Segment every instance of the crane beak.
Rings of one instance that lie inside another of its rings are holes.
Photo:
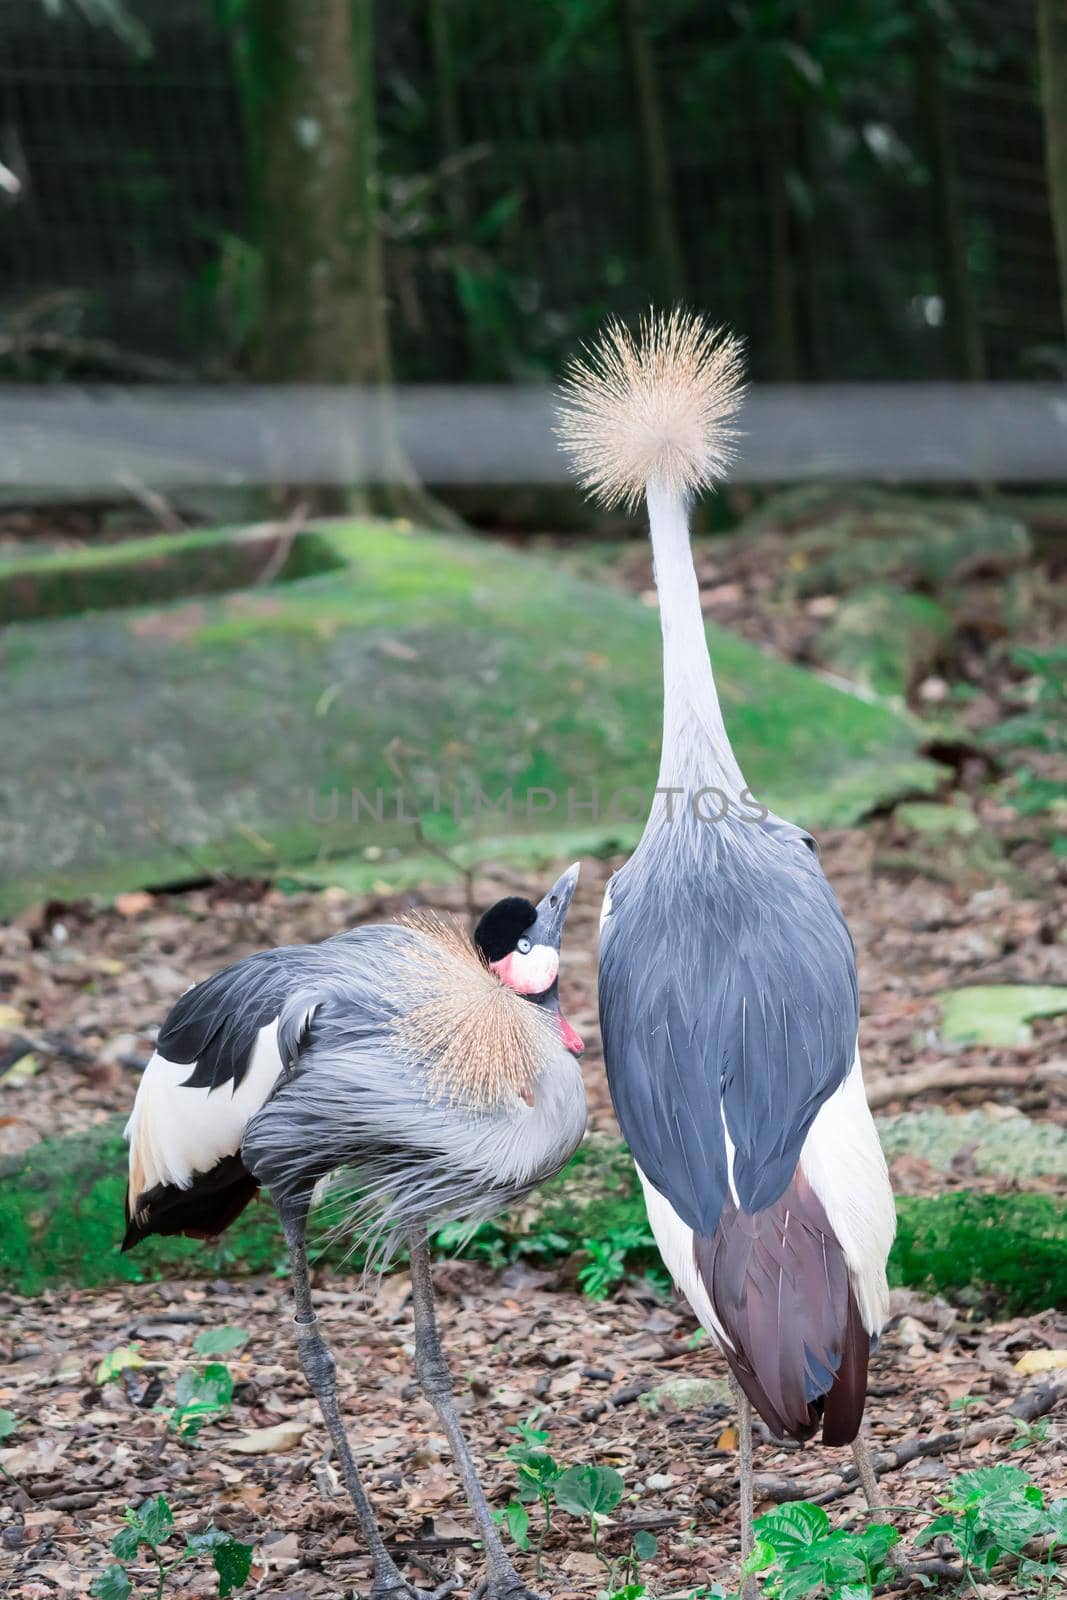
[[[559,950],[567,914],[580,875],[580,863],[574,863],[558,879],[536,907],[537,919],[526,934],[533,945],[546,945]]]

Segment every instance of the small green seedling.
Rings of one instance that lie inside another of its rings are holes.
[[[179,1375],[175,1389],[175,1403],[173,1407],[159,1406],[155,1408],[166,1414],[168,1426],[183,1440],[194,1440],[203,1424],[228,1412],[232,1401],[234,1382],[228,1366],[220,1363],[209,1363],[203,1369],[187,1368]]]
[[[156,1408],[167,1412],[169,1426],[183,1439],[194,1439],[204,1423],[225,1414],[231,1407],[234,1389],[234,1378],[228,1366],[223,1362],[209,1361],[201,1368],[187,1368],[180,1374],[176,1385],[174,1406]],[[249,1335],[243,1328],[223,1327],[202,1331],[194,1340],[194,1353],[201,1356],[211,1356],[236,1352],[247,1342]]]
[[[138,1508],[127,1507],[124,1517],[124,1526],[111,1541],[111,1551],[118,1559],[93,1580],[89,1591],[95,1600],[127,1600],[136,1593],[128,1568],[143,1548],[154,1565],[154,1600],[162,1600],[167,1579],[177,1567],[209,1554],[217,1576],[217,1591],[222,1600],[247,1581],[251,1566],[252,1548],[211,1525],[197,1534],[185,1535],[185,1547],[176,1556],[164,1549],[174,1536],[174,1518],[166,1498],[162,1495]]]
[[[1020,1419],[1014,1419],[1016,1430],[1016,1436],[1010,1446],[1012,1452],[1028,1448],[1036,1444],[1045,1442],[1048,1438],[1049,1424],[1048,1418],[1042,1418],[1035,1422],[1027,1422]]]
[[[535,1549],[535,1567],[538,1578],[543,1576],[542,1566],[544,1545],[552,1526],[553,1487],[562,1470],[544,1447],[550,1435],[534,1426],[538,1413],[534,1412],[527,1420],[510,1429],[519,1439],[506,1450],[507,1458],[518,1466],[518,1494],[496,1518],[505,1523],[512,1538],[520,1549],[528,1550],[530,1546],[528,1505],[540,1503],[542,1514]]]
[[[570,1514],[588,1521],[594,1552],[598,1560],[605,1566],[610,1584],[614,1578],[613,1565],[601,1552],[599,1541],[599,1521],[616,1508],[626,1488],[622,1476],[612,1468],[590,1465],[582,1465],[569,1468],[557,1477],[553,1487],[553,1494],[557,1505]]]
[[[248,1342],[250,1335],[245,1328],[226,1326],[203,1331],[195,1337],[193,1349],[197,1355],[208,1357],[222,1356],[237,1352]]]

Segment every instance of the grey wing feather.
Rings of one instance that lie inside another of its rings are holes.
[[[724,1125],[735,1148],[733,1176],[741,1206],[751,1213],[774,1203],[790,1183],[810,1124],[828,1095],[844,1081],[854,1058],[858,1025],[858,989],[852,943],[832,891],[803,832],[773,818],[769,829],[741,823],[668,827],[646,839],[612,883],[612,907],[603,934],[599,986],[605,1060],[616,1113],[639,1167],[690,1227],[703,1236],[714,1232],[729,1185]]]
[[[317,987],[366,931],[357,929],[316,945],[280,947],[250,956],[189,989],[174,1005],[158,1035],[157,1050],[166,1060],[193,1068],[184,1086],[215,1089],[231,1081],[235,1087],[242,1081],[260,1030],[285,1013],[280,1024],[278,1044],[284,1067],[291,1071],[299,1052]],[[293,1000],[298,993],[309,996],[302,1013]]]

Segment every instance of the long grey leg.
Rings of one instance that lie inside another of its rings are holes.
[[[483,1490],[454,1405],[452,1379],[441,1345],[435,1312],[430,1255],[427,1237],[425,1230],[411,1240],[411,1267],[416,1349],[416,1373],[423,1391],[434,1407],[444,1430],[469,1503],[479,1528],[487,1560],[485,1592],[490,1600],[515,1600],[530,1594],[506,1553]]]
[[[334,1357],[319,1332],[311,1294],[306,1252],[305,1215],[283,1215],[282,1221],[289,1252],[290,1271],[301,1364],[306,1379],[318,1402],[328,1429],[346,1485],[362,1527],[372,1564],[373,1579],[371,1593],[373,1600],[387,1600],[388,1596],[412,1597],[416,1592],[405,1580],[384,1545],[370,1502],[362,1485],[337,1401]]]
[[[881,1496],[871,1454],[861,1433],[857,1435],[852,1444],[853,1457],[869,1510],[874,1513],[884,1511],[884,1503]]]
[[[750,1402],[731,1373],[730,1382],[738,1417],[740,1491],[739,1496],[741,1555],[743,1564],[753,1549],[753,1521],[754,1507],[752,1410]],[[748,1600],[759,1592],[755,1576],[742,1579],[741,1592],[742,1600]]]

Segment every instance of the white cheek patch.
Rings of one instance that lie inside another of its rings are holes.
[[[493,969],[508,986],[520,994],[541,994],[550,988],[557,978],[559,969],[559,954],[553,947],[544,945],[535,945],[525,954],[515,951],[500,961],[491,964]]]

